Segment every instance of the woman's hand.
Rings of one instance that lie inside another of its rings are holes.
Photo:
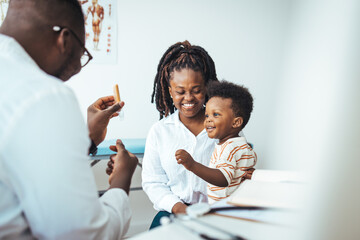
[[[186,208],[189,207],[185,204],[181,202],[179,202],[175,204],[172,209],[172,213],[176,214],[185,213],[186,213]]]

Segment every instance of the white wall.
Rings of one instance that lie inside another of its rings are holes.
[[[279,92],[279,83],[283,61],[283,56],[288,35],[290,17],[291,1],[285,0],[249,0],[245,1],[233,0],[186,0],[182,1],[164,0],[149,1],[145,0],[118,0],[118,63],[114,65],[96,65],[91,63],[68,83],[75,90],[85,116],[86,107],[101,96],[112,94],[112,87],[114,83],[119,83],[122,100],[125,100],[124,120],[115,119],[110,122],[107,138],[144,138],[152,124],[158,120],[158,112],[150,101],[157,65],[162,55],[171,44],[188,39],[190,43],[204,47],[214,59],[219,79],[224,79],[246,85],[254,96],[254,111],[251,119],[244,131],[249,141],[253,143],[259,157],[258,167],[267,168],[281,168],[281,164],[267,157],[267,153],[271,147],[272,138],[271,131],[276,97]]]
[[[360,163],[360,150],[359,145],[360,127],[359,123],[360,111],[359,105],[360,101],[360,43],[360,0],[300,0],[294,5],[292,30],[285,60],[284,75],[279,98],[277,119],[276,138],[273,152],[268,154],[270,158],[278,158],[288,168],[301,169],[308,174],[309,186],[308,202],[304,206],[305,217],[304,224],[305,228],[299,235],[299,239],[360,239],[360,209],[359,205],[360,197],[360,177],[359,173]],[[276,151],[282,147],[283,151]],[[287,139],[285,145],[283,139]]]

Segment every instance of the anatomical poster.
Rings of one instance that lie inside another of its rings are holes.
[[[0,26],[2,25],[2,21],[3,22],[6,15],[7,10],[8,8],[9,0],[0,0]]]
[[[89,51],[93,57],[92,63],[109,64],[116,64],[117,60],[117,0],[82,0],[84,1],[79,1],[82,6],[85,17],[86,43],[86,47]]]

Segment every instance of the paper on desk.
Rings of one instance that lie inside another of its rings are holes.
[[[245,209],[233,209],[233,205],[227,203],[228,199],[222,199],[224,200],[214,203],[211,207],[212,209],[221,208],[228,208],[227,210],[223,210],[217,211],[213,214],[229,217],[248,220],[274,224],[291,226],[298,217],[298,211],[292,211],[279,209],[275,209],[267,208],[251,210]]]
[[[289,209],[299,209],[303,201],[303,197],[305,192],[305,184],[294,183],[272,182],[266,182],[250,180],[245,180],[239,187],[228,199],[228,203],[233,205],[240,206],[251,206],[272,208]]]

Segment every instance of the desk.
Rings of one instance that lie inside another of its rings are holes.
[[[92,167],[97,164],[100,160],[108,160],[111,155],[116,153],[109,149],[110,144],[111,145],[116,145],[116,139],[109,139],[111,140],[106,140],[101,143],[98,147],[97,154],[94,156],[90,156],[90,160],[92,160],[91,165]],[[142,138],[140,139],[121,139],[126,149],[138,157],[139,161],[139,165],[141,168],[141,164],[140,159],[142,159],[144,154],[146,139]]]
[[[139,161],[138,166],[133,177],[132,185],[130,191],[142,190],[141,183],[141,177],[134,177],[141,174],[141,170],[137,170],[142,167],[142,159],[144,154],[145,146],[146,139],[121,139],[126,149],[131,152],[137,157]],[[94,167],[99,161],[104,160],[108,161],[111,155],[116,153],[109,149],[109,145],[116,145],[116,139],[109,139],[111,140],[106,140],[99,144],[96,156],[90,156],[91,163],[91,167]],[[100,187],[98,184],[99,194],[102,195],[108,187],[107,178],[105,183],[100,183]],[[136,186],[134,186],[134,179],[136,183]],[[104,168],[106,170],[106,164]],[[139,181],[140,178],[140,183]]]
[[[278,225],[262,223],[219,216],[213,214],[209,214],[198,218],[202,221],[214,226],[225,229],[225,226],[227,231],[240,236],[246,239],[297,239],[297,229],[292,227],[287,227]],[[170,223],[170,224],[156,228],[152,230],[135,236],[129,239],[136,240],[157,240],[161,239],[182,240],[187,239],[204,240],[196,234],[186,229],[178,223]],[[199,224],[192,220],[182,221],[186,226],[190,226],[201,232],[205,233],[212,237],[220,239],[228,239],[225,235]]]

